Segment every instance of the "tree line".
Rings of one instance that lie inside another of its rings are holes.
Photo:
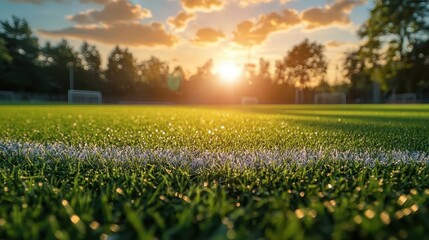
[[[40,92],[50,94],[66,94],[69,89],[69,70],[73,68],[75,82],[74,89],[102,91],[104,98],[126,101],[161,101],[195,103],[237,103],[244,96],[257,97],[260,101],[268,103],[294,103],[295,88],[315,90],[307,87],[309,83],[316,80],[325,81],[327,62],[322,45],[307,39],[290,50],[283,59],[276,61],[274,74],[271,73],[270,61],[260,58],[258,66],[251,64],[247,64],[244,69],[244,73],[240,80],[234,85],[227,85],[219,80],[219,76],[213,73],[213,63],[211,59],[198,68],[193,75],[187,76],[181,66],[170,67],[168,63],[152,56],[145,60],[139,62],[127,48],[114,47],[109,56],[106,68],[102,68],[101,56],[96,46],[84,41],[77,51],[64,39],[56,44],[48,42],[43,46],[39,45],[38,40],[25,19],[13,17],[11,21],[6,20],[0,21],[0,89],[5,90],[23,92]]]
[[[95,45],[83,42],[77,51],[64,39],[56,44],[47,42],[44,46],[40,46],[37,39],[26,20],[14,16],[11,21],[6,20],[0,21],[0,90],[5,90],[21,92],[36,92],[48,94],[66,94],[70,87],[69,78],[70,69],[74,74],[74,89],[101,91],[103,95],[114,99],[147,100],[163,100],[174,97],[175,93],[163,88],[163,81],[169,73],[169,65],[154,56],[139,63],[128,49],[117,46],[113,49],[108,58],[107,68],[103,70],[100,52]]]
[[[427,0],[375,0],[373,8],[370,12],[370,18],[358,29],[358,34],[363,43],[357,49],[347,52],[344,63],[345,77],[350,81],[349,94],[350,99],[371,99],[374,88],[379,88],[383,97],[400,93],[413,92],[423,98],[429,98],[429,5]]]
[[[306,40],[292,49],[284,59],[277,61],[275,68],[275,77],[271,74],[269,62],[261,58],[258,66],[250,64],[245,65],[245,75],[233,86],[225,86],[213,72],[213,61],[209,60],[197,69],[196,73],[190,76],[186,76],[181,66],[170,67],[168,63],[152,56],[145,60],[139,62],[128,49],[116,45],[108,57],[107,67],[103,70],[101,56],[96,46],[83,42],[78,50],[73,49],[65,38],[56,44],[48,42],[43,46],[39,45],[38,40],[25,19],[13,17],[11,21],[6,20],[0,21],[0,89],[21,92],[40,92],[50,94],[66,94],[69,89],[69,71],[72,66],[75,80],[74,89],[101,91],[105,97],[126,101],[159,101],[217,103],[237,102],[243,96],[252,96],[257,97],[265,102],[293,102],[294,87],[303,88],[316,77],[322,80],[325,75],[327,67],[327,62],[323,53],[324,49],[322,45]]]
[[[100,54],[96,46],[84,41],[77,51],[64,39],[56,44],[47,43],[42,47],[25,19],[14,17],[9,21],[0,20],[0,90],[6,90],[22,92],[42,92],[48,94],[65,94],[69,88],[69,69],[73,67],[75,78],[74,89],[102,91],[104,99],[128,101],[148,101],[188,103],[238,103],[243,96],[257,97],[262,103],[295,103],[299,94],[299,102],[313,102],[313,93],[340,91],[347,92],[348,102],[374,102],[381,101],[393,94],[412,92],[423,98],[429,96],[429,8],[426,1],[418,0],[404,1],[376,0],[368,20],[360,27],[358,34],[362,43],[359,47],[345,53],[340,75],[347,81],[333,87],[326,82],[328,63],[323,45],[306,39],[289,50],[282,59],[275,61],[273,65],[267,60],[260,58],[258,64],[245,64],[243,77],[234,85],[224,85],[212,71],[214,63],[210,60],[200,66],[194,74],[187,76],[180,65],[171,67],[167,62],[153,56],[139,62],[128,49],[116,45],[108,57],[107,66],[103,68]]]

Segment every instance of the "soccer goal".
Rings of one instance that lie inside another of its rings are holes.
[[[259,102],[257,97],[254,97],[248,96],[246,97],[242,97],[241,102],[242,105],[251,105],[258,104]]]
[[[76,90],[72,89],[68,91],[68,102],[71,104],[101,104],[102,102],[102,96],[101,92],[97,91],[96,91]]]
[[[411,103],[417,103],[417,95],[414,93],[404,93],[400,94],[394,94],[390,95],[388,99],[387,100],[388,103],[404,103],[402,104]]]
[[[10,91],[0,91],[0,101],[14,101],[16,99],[15,96],[14,92]]]
[[[314,103],[317,104],[346,104],[346,93],[342,92],[332,92],[328,93],[316,93],[314,97]]]

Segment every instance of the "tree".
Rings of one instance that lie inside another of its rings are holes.
[[[395,56],[399,58],[399,60],[403,59],[407,52],[411,50],[413,45],[423,39],[427,38],[428,30],[428,25],[427,18],[429,14],[429,9],[427,0],[377,0],[373,9],[371,10],[370,17],[361,27],[358,34],[363,38],[367,38],[368,42],[375,41],[389,44],[389,49],[395,51]]]
[[[93,72],[97,74],[99,74],[101,70],[101,56],[98,50],[95,45],[91,45],[84,41],[81,46],[80,49],[80,55],[83,67],[85,70]]]
[[[284,60],[285,59],[275,60],[274,73],[271,87],[269,91],[269,98],[268,96],[269,101],[277,103],[293,103],[294,93],[295,95],[294,90],[293,83],[288,80],[291,80],[286,78],[286,67],[284,61]]]
[[[271,84],[270,63],[264,59],[260,57],[259,62],[257,69],[256,70],[256,65],[252,64],[247,64],[247,78],[242,86],[241,91],[242,96],[248,96],[257,97],[259,101],[267,99],[270,94],[271,88]]]
[[[42,53],[41,62],[43,66],[54,66],[60,68],[66,69],[68,65],[72,65],[76,67],[82,67],[82,63],[80,57],[79,59],[78,54],[68,42],[67,40],[63,39],[59,43],[53,47],[51,43],[46,43],[45,47],[42,48]]]
[[[270,66],[270,62],[265,60],[264,58],[260,58],[259,60],[259,64],[258,79],[263,82],[268,83],[266,82],[271,82]]]
[[[37,38],[33,33],[27,21],[24,19],[13,16],[11,22],[7,21],[0,21],[0,37],[5,41],[6,47],[16,64],[21,63],[34,63],[38,56],[39,52],[39,47]]]
[[[82,64],[82,72],[81,77],[82,81],[80,81],[80,86],[82,86],[80,89],[101,90],[101,81],[100,83],[101,77],[101,56],[98,50],[95,45],[91,45],[86,42],[83,42],[80,48],[79,56],[81,60]]]
[[[12,57],[10,56],[8,51],[5,45],[5,41],[4,40],[0,38],[0,90],[5,89],[10,89],[10,83],[8,82],[4,73],[8,70],[7,69],[12,61]]]
[[[117,45],[113,50],[111,54],[109,55],[107,69],[105,73],[106,78],[108,85],[107,91],[111,94],[116,95],[125,95],[134,94],[135,88],[134,88],[136,81],[137,83],[138,75],[136,64],[136,61],[131,52],[126,48],[122,49]]]
[[[189,81],[183,82],[183,88],[185,99],[191,102],[213,102],[217,98],[216,93],[217,95],[217,87],[214,83],[216,78],[212,72],[213,68],[213,60],[209,58],[209,60],[199,67],[197,67],[197,72],[191,76],[190,75]]]
[[[201,81],[208,80],[212,79],[214,76],[212,72],[213,68],[213,61],[214,60],[210,59],[200,67],[197,68],[197,73],[191,77]]]
[[[287,81],[294,83],[296,87],[302,88],[306,87],[309,83],[323,80],[325,77],[327,69],[327,63],[326,59],[324,55],[324,48],[322,45],[315,42],[310,42],[307,38],[304,41],[297,45],[292,48],[287,54],[283,61],[284,65],[283,66],[286,70],[286,77]]]
[[[286,83],[286,75],[285,71],[286,71],[285,65],[283,60],[278,60],[275,62],[275,66],[274,79],[273,79],[275,84],[277,84],[281,85],[285,83]]]
[[[215,76],[212,71],[213,71],[213,65],[214,67],[213,61],[214,60],[210,59],[209,60],[199,67],[197,67],[197,72],[193,75],[191,76],[189,80],[196,86],[200,87],[207,86],[209,82],[210,82],[214,81],[215,77]]]
[[[278,84],[295,85],[295,103],[302,103],[304,100],[304,96],[302,90],[310,85],[321,81],[325,79],[327,68],[327,62],[324,53],[324,47],[316,42],[310,42],[307,38],[304,41],[293,47],[281,61],[276,61],[275,80]]]
[[[415,91],[421,95],[426,95],[427,98],[429,94],[429,70],[428,72],[429,66],[429,40],[415,44],[412,51],[407,54],[407,58],[408,64],[413,64],[413,68],[407,70],[403,73],[408,77],[409,81],[402,81],[403,85],[399,87],[404,88],[407,92],[411,91]]]
[[[0,21],[0,37],[1,41],[0,48],[6,48],[8,51],[0,50],[1,55],[3,59],[2,67],[4,68],[0,75],[0,79],[3,83],[2,86],[9,90],[30,91],[38,87],[40,79],[38,68],[36,64],[39,53],[38,39],[33,33],[27,21],[23,19],[13,16],[10,22],[8,20]]]
[[[6,64],[8,64],[12,62],[12,58],[9,53],[8,49],[6,48],[6,44],[4,40],[0,38],[0,68],[2,68],[2,69],[6,67]]]
[[[350,81],[348,96],[350,98],[354,101],[359,102],[365,102],[371,100],[372,90],[372,84],[370,76],[365,72],[365,63],[360,56],[360,49],[352,51],[346,52],[345,57],[343,69],[344,69],[344,77]]]
[[[138,67],[141,74],[140,75],[141,81],[147,84],[154,86],[162,87],[166,87],[166,83],[168,74],[169,72],[169,68],[168,64],[153,56],[152,56],[147,60],[141,62],[141,63]]]
[[[408,53],[419,43],[428,39],[429,32],[429,24],[427,20],[429,13],[429,8],[426,0],[377,0],[373,9],[371,10],[370,17],[361,27],[358,33],[360,37],[366,40],[361,49],[360,54],[365,62],[365,71],[372,76],[373,80],[380,81],[383,90],[386,92],[390,90],[394,91],[400,86],[402,82],[409,79],[404,70],[413,68],[414,63],[407,60]],[[377,74],[380,79],[375,80]]]
[[[77,72],[82,69],[82,64],[81,60],[78,56],[78,54],[69,44],[67,40],[63,39],[57,45],[53,46],[49,42],[41,49],[40,63],[43,67],[44,71],[44,78],[48,81],[49,85],[48,87],[50,91],[61,93],[66,93],[69,88],[69,67],[72,66],[73,67],[73,71]]]

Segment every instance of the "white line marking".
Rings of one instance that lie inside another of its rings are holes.
[[[389,164],[413,162],[429,163],[429,154],[424,152],[415,152],[395,150],[356,151],[320,150],[319,151],[304,149],[274,150],[265,150],[237,152],[219,152],[180,150],[158,149],[147,149],[135,147],[109,147],[69,146],[59,143],[42,143],[30,142],[0,141],[0,156],[39,158],[46,159],[47,162],[51,159],[112,160],[121,162],[134,161],[138,161],[144,163],[153,163],[160,162],[170,164],[177,167],[184,166],[188,166],[195,170],[200,170],[210,168],[217,168],[227,165],[233,168],[241,169],[285,165],[303,165],[315,163],[321,160],[348,161],[357,161],[365,164],[372,165],[377,161],[382,164]]]

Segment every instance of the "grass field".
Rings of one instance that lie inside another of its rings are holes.
[[[375,239],[429,239],[429,227],[429,105],[381,105],[216,107],[104,106],[12,106],[0,106],[0,183],[0,239],[155,239],[332,239],[356,238]]]

